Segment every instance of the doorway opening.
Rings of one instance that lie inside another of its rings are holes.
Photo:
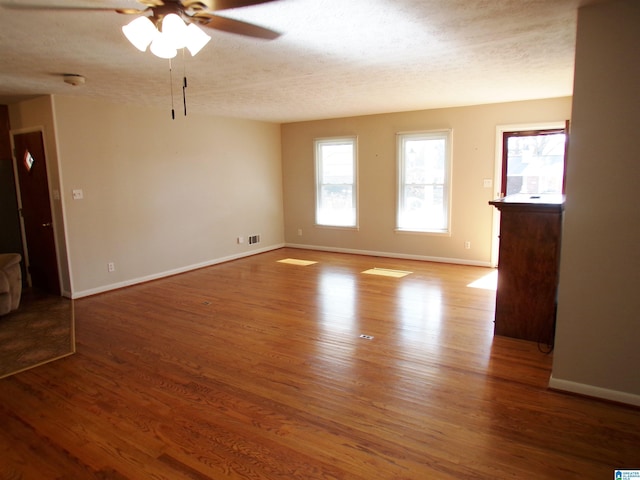
[[[20,133],[12,132],[12,141],[14,152],[14,168],[24,256],[27,276],[27,286],[57,296],[61,295],[61,286],[48,177],[43,135],[41,130]]]

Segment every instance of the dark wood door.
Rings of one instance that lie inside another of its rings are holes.
[[[13,135],[23,220],[27,251],[27,267],[33,287],[56,295],[60,295],[60,285],[48,184],[48,179],[42,132],[38,131]]]

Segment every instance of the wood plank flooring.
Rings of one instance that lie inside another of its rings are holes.
[[[77,354],[0,381],[0,479],[9,479],[457,479],[522,479],[613,478],[614,468],[640,468],[640,410],[551,391],[547,387],[552,358],[530,342],[492,336],[495,292],[466,286],[491,271],[483,268],[290,249],[283,249],[75,301]],[[400,279],[360,273],[374,267],[414,272]],[[279,263],[285,257],[319,262],[308,266]]]

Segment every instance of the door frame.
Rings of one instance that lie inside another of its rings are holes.
[[[64,228],[64,225],[58,225],[58,220],[62,220],[56,214],[54,207],[54,200],[60,200],[60,190],[56,188],[51,179],[51,164],[49,152],[47,150],[47,140],[44,126],[37,126],[10,130],[10,138],[14,180],[18,207],[20,226],[21,239],[23,247],[27,286],[32,287],[32,282],[31,275],[29,271],[29,252],[27,244],[26,232],[22,210],[23,207],[18,172],[19,167],[14,138],[15,135],[19,135],[39,132],[41,136],[45,155],[45,162],[47,173],[47,182],[52,222],[54,246],[56,258],[57,271],[61,294],[64,296],[63,282],[60,255],[60,245],[58,240],[59,228]]]
[[[502,163],[503,157],[503,134],[509,132],[539,130],[564,129],[567,127],[566,120],[558,120],[560,121],[499,125],[496,128],[496,153],[494,163],[494,198],[499,198],[502,191],[502,175],[503,167]],[[494,268],[498,266],[499,237],[500,223],[500,214],[497,208],[493,208],[492,223],[492,234],[490,264]]]

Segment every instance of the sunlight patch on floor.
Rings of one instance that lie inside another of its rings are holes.
[[[376,275],[394,277],[401,278],[414,272],[406,271],[396,270],[380,268],[374,268],[362,272],[362,273]]]
[[[306,266],[318,263],[316,261],[300,260],[301,259],[285,258],[287,259],[278,260],[279,263],[294,264],[292,265]]]
[[[494,269],[493,271],[487,274],[471,283],[467,285],[467,287],[483,289],[492,290],[496,291],[497,287],[498,270]]]

